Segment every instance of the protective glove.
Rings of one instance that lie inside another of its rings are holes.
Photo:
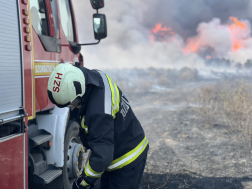
[[[72,185],[72,189],[84,189],[85,188],[86,189],[91,187],[88,185],[89,184],[85,182],[85,179],[84,181],[81,175],[79,178],[74,181]]]

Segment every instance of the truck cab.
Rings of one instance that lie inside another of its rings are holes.
[[[21,188],[25,189],[32,188],[59,188],[70,189],[72,183],[80,174],[85,166],[85,157],[87,156],[78,136],[79,128],[79,124],[77,114],[77,109],[72,111],[68,108],[57,108],[49,99],[47,93],[47,84],[51,73],[57,65],[66,63],[77,64],[83,67],[83,58],[80,52],[82,45],[91,45],[89,44],[80,44],[72,0],[11,0],[7,1],[1,0],[2,10],[6,9],[0,19],[4,23],[0,27],[0,85],[1,89],[0,96],[0,165],[3,171],[0,174],[0,188]],[[101,40],[107,36],[106,21],[105,15],[98,14],[98,9],[104,6],[104,0],[90,0],[91,5],[97,12],[93,15],[94,27],[94,35],[98,42],[92,44],[98,44]]]
[[[30,3],[30,10],[33,29],[32,35],[34,54],[34,59],[35,91],[35,111],[38,112],[45,111],[53,108],[54,106],[48,98],[47,93],[47,83],[51,72],[58,64],[63,63],[72,63],[79,62],[80,53],[73,52],[70,44],[78,43],[78,36],[75,19],[74,12],[72,8],[72,2],[68,0],[60,0],[56,1],[46,0],[31,0]]]

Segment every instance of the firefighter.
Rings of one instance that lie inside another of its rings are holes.
[[[139,189],[140,183],[146,162],[149,145],[142,127],[138,120],[134,114],[128,100],[110,76],[99,70],[90,70],[86,68],[65,63],[59,65],[55,68],[50,76],[48,84],[48,94],[50,101],[59,107],[78,107],[80,120],[80,138],[85,148],[91,150],[91,154],[83,172],[81,176],[74,181],[72,188],[84,188],[93,187],[95,183],[101,176],[100,189]]]

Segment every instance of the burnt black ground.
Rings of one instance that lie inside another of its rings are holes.
[[[205,177],[200,175],[184,174],[174,174],[176,175],[172,175],[171,181],[169,183],[168,182],[164,188],[170,189],[175,188],[184,188],[205,189],[220,188],[225,189],[243,189],[244,187],[243,183],[246,182],[251,182],[252,180],[251,178],[247,177],[238,178],[230,177]],[[166,180],[167,176],[164,174],[147,174],[144,176],[149,176],[147,177],[151,178],[151,182],[149,184],[149,188],[156,188],[157,185],[162,185]]]

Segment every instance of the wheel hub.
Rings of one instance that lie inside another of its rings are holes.
[[[85,160],[84,155],[85,151],[83,146],[81,145],[83,144],[78,144],[76,138],[72,138],[69,144],[67,162],[68,176],[70,181],[75,179],[79,177],[82,172],[84,168],[84,162]]]

